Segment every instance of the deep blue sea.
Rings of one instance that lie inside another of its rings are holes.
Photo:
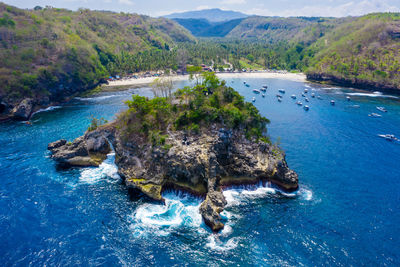
[[[152,96],[148,88],[106,94],[86,99],[76,99],[58,108],[35,114],[31,126],[18,122],[0,124],[0,261],[2,266],[95,266],[99,265],[146,266],[150,265],[165,266],[322,266],[400,266],[400,142],[389,142],[376,135],[390,133],[400,136],[400,99],[376,93],[358,91],[279,79],[246,79],[251,87],[245,87],[242,79],[228,79],[227,83],[239,91],[249,101],[256,96],[255,104],[271,121],[268,134],[286,151],[289,166],[299,174],[300,188],[296,194],[283,195],[270,187],[234,188],[224,192],[229,204],[223,214],[227,225],[220,234],[212,234],[202,222],[198,209],[201,200],[187,195],[171,192],[164,194],[166,205],[155,204],[134,196],[130,196],[117,173],[113,154],[98,168],[57,170],[46,149],[49,142],[64,138],[71,140],[83,134],[89,125],[91,116],[113,119],[117,113],[125,109],[124,100],[130,99],[132,93]],[[304,103],[301,93],[306,87],[309,91],[310,109],[307,113],[289,97],[294,93]],[[264,83],[269,86],[265,97],[253,94],[251,89],[260,88]],[[281,88],[287,90],[281,104],[275,96]],[[370,112],[380,113],[382,118],[373,118],[368,116]],[[389,112],[383,113],[376,110],[376,106],[384,106]],[[310,98],[311,93],[322,96],[322,100]],[[332,99],[336,101],[335,107],[329,104]],[[179,82],[177,86],[182,87],[187,82]],[[346,101],[346,96],[351,96],[351,101]]]

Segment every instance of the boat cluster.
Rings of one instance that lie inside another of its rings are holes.
[[[309,94],[311,98],[316,98],[322,101],[322,97],[320,95],[316,95],[313,91],[310,95],[309,93],[308,95],[309,91],[307,88],[300,94],[306,103],[310,102],[310,99],[308,98]],[[400,138],[395,137],[393,134],[379,134],[378,136],[383,138],[389,141],[399,141],[400,143]],[[301,101],[296,99],[298,97],[294,94],[290,96],[293,100],[296,100],[295,104],[299,106],[303,106],[303,110],[307,111],[311,108],[307,105],[303,105]],[[265,93],[268,87],[267,85],[263,85],[261,89],[252,89],[253,93],[262,95],[262,97],[265,97]],[[277,101],[281,103],[286,92],[285,89],[279,89],[277,95],[276,93]],[[385,107],[384,107],[379,106],[375,108],[382,113],[386,113],[387,111]],[[376,118],[382,117],[383,116],[377,113],[370,113],[368,116]],[[333,107],[336,103],[335,100],[330,100],[330,103]],[[347,95],[346,99],[347,101],[351,101],[351,97]],[[249,83],[244,82],[245,86],[250,87]],[[252,102],[256,101],[256,97],[252,97]],[[355,108],[357,108],[361,107],[358,105],[351,106]]]

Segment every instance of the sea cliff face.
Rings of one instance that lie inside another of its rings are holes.
[[[208,130],[197,134],[189,134],[183,131],[171,131],[166,140],[167,146],[153,146],[147,142],[139,143],[124,139],[122,133],[113,125],[104,126],[83,136],[68,144],[64,139],[49,145],[49,150],[53,153],[52,157],[61,164],[65,166],[98,166],[110,150],[107,140],[113,145],[116,155],[116,163],[119,173],[124,179],[127,187],[139,191],[151,199],[162,202],[162,192],[166,189],[182,190],[205,198],[199,210],[206,224],[214,231],[222,229],[224,225],[221,219],[220,214],[227,203],[222,193],[223,188],[230,185],[255,184],[261,181],[271,182],[286,191],[295,191],[298,187],[298,177],[296,173],[288,168],[283,152],[273,145],[248,140],[241,131],[223,128],[216,124],[212,124]]]

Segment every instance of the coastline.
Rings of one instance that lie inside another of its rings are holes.
[[[244,72],[242,73],[216,73],[217,77],[222,79],[227,78],[266,78],[264,79],[271,78],[280,78],[284,79],[297,81],[304,82],[306,81],[306,75],[302,73],[290,73],[268,72],[256,72],[248,73]],[[107,84],[101,87],[113,87],[143,85],[149,84],[153,82],[157,77],[145,77],[143,78],[135,78],[123,79],[115,81],[111,81]],[[189,75],[172,75],[166,77],[170,77],[174,81],[184,81],[189,79]]]

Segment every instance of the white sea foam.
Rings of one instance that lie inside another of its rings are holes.
[[[76,97],[76,99],[84,101],[90,101],[94,102],[99,101],[106,99],[107,99],[120,96],[120,94],[112,94],[114,95],[109,95],[93,97],[84,98],[80,97]]]
[[[86,168],[82,170],[79,179],[81,183],[92,184],[94,184],[105,178],[109,178],[115,181],[119,180],[121,178],[118,174],[118,169],[115,163],[115,153],[111,153],[107,155],[107,159],[102,162],[99,166],[100,167],[94,167]]]
[[[168,193],[163,195],[166,204],[149,203],[141,204],[129,218],[132,223],[130,228],[135,236],[140,236],[147,235],[151,233],[159,235],[168,235],[177,228],[181,227],[200,228],[202,223],[202,219],[199,212],[200,200],[194,198],[189,196],[179,196],[174,193]]]
[[[44,112],[46,112],[61,108],[61,106],[51,106],[49,107],[44,109],[40,109],[32,114],[32,116],[39,113]]]
[[[375,92],[371,93],[347,93],[347,95],[352,96],[357,96],[374,97],[391,98],[398,99],[398,97],[390,95],[385,95],[380,92]]]
[[[211,234],[207,239],[206,247],[211,248],[209,249],[221,251],[230,250],[236,248],[239,242],[239,238],[237,237],[235,237],[231,238],[226,241],[221,240],[219,234]]]

